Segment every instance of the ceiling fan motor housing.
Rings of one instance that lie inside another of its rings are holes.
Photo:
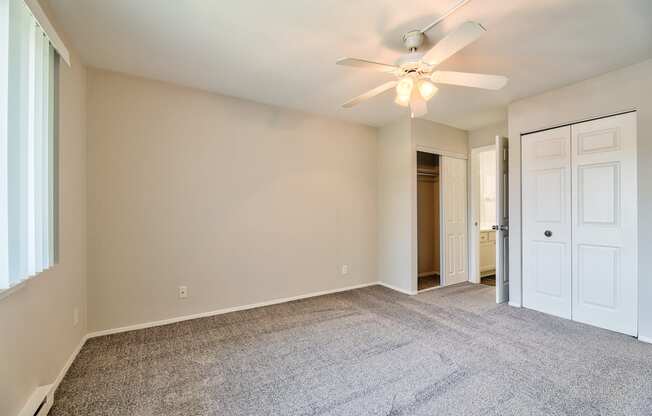
[[[406,48],[411,52],[415,51],[423,44],[424,40],[424,36],[422,32],[418,30],[412,30],[403,35],[403,41]]]
[[[419,76],[433,72],[432,71],[432,67],[426,63],[422,61],[423,53],[417,52],[411,52],[401,56],[396,62],[396,64],[398,67],[397,75],[400,77],[410,75],[415,76]]]

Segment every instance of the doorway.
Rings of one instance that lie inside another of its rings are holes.
[[[469,279],[472,283],[481,284],[495,287],[496,303],[503,303],[509,301],[509,281],[508,258],[509,244],[508,179],[508,142],[506,137],[496,136],[494,145],[471,149],[470,211],[469,232],[470,236]]]
[[[417,290],[422,291],[436,288],[441,286],[441,222],[440,195],[441,191],[439,170],[440,164],[439,155],[418,151],[417,156],[417,228],[418,250],[418,273]]]
[[[467,159],[434,153],[422,149],[417,151],[416,175],[417,215],[417,261],[416,274],[417,292],[469,281],[468,264]]]
[[[475,260],[471,278],[471,282],[496,287],[496,232],[493,228],[496,220],[496,210],[497,204],[496,195],[496,146],[486,146],[479,148],[472,149],[471,162],[472,179],[471,194],[473,210],[472,217],[473,237],[472,241]]]

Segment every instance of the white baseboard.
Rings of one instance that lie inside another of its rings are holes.
[[[404,294],[412,296],[417,294],[417,292],[414,292],[408,291],[398,287],[382,282],[378,282],[377,284],[379,285]]]
[[[251,304],[226,308],[205,312],[195,314],[176,317],[162,320],[143,323],[110,329],[92,332],[87,335],[88,339],[101,336],[142,329],[165,325],[195,319],[219,315],[234,312],[258,308],[298,300],[320,296],[362,288],[382,284],[378,282],[373,282],[330,290],[316,292],[290,297],[277,299]],[[396,290],[400,291],[402,290],[391,288]]]
[[[88,335],[84,335],[69,357],[61,370],[52,384],[37,388],[24,406],[19,415],[22,416],[29,416],[33,415],[37,408],[41,403],[44,397],[48,396],[47,404],[39,410],[39,415],[43,414],[47,414],[53,403],[54,394],[74,361],[84,345],[88,338]]]
[[[644,336],[639,335],[638,338],[639,341],[646,343],[652,344],[652,338]]]
[[[81,339],[78,345],[72,353],[62,369],[55,380],[52,384],[51,391],[54,393],[65,376],[69,369],[72,364],[88,339],[88,335],[84,335]]]

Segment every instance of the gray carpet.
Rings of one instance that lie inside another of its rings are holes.
[[[89,340],[58,389],[51,416],[74,415],[185,416],[200,415],[642,415],[652,415],[652,347],[629,337],[531,311],[494,304],[494,287],[464,284],[410,297],[378,286],[359,290]]]

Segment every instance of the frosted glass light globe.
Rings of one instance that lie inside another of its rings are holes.
[[[421,96],[422,96],[424,100],[428,101],[429,100],[436,94],[438,90],[436,86],[432,83],[426,80],[420,80],[417,87]]]

